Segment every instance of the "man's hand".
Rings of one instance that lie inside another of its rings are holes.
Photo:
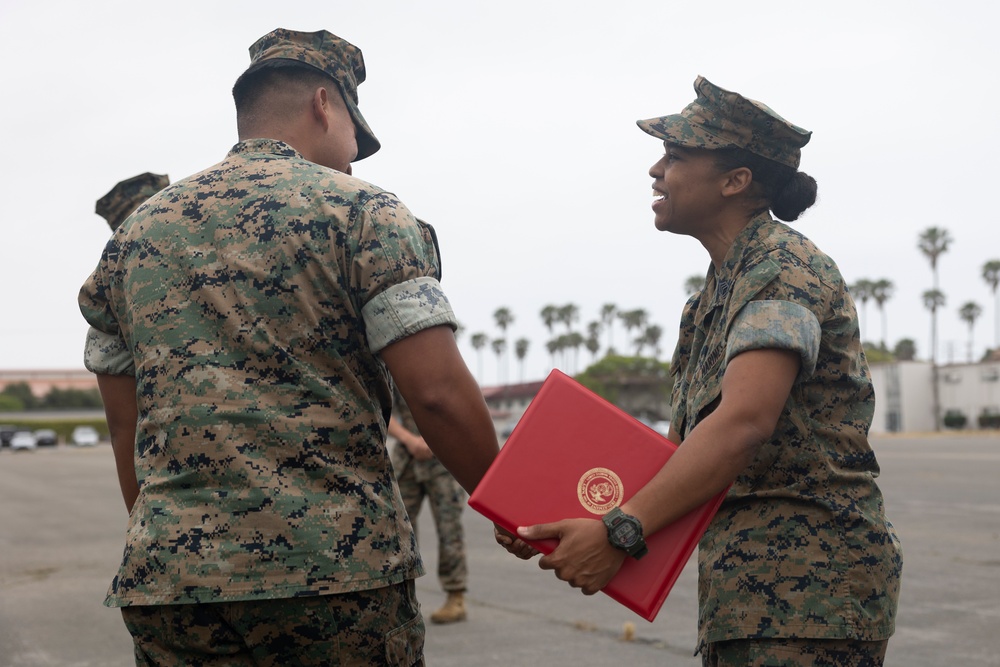
[[[608,541],[607,530],[602,521],[590,519],[568,519],[563,521],[518,528],[518,536],[530,540],[556,539],[560,542],[552,553],[539,559],[541,569],[554,570],[558,579],[568,582],[572,587],[580,588],[585,595],[592,595],[602,589],[620,569],[626,556],[625,552],[615,548]]]
[[[494,523],[494,532],[496,541],[510,553],[524,560],[529,559],[541,553],[505,529]]]
[[[419,461],[426,461],[431,459],[435,456],[423,437],[412,435],[401,441],[406,449],[413,458]]]

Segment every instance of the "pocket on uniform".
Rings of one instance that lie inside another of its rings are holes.
[[[421,664],[424,648],[424,629],[422,616],[418,613],[414,618],[387,634],[386,639],[386,662],[392,667],[410,667]]]

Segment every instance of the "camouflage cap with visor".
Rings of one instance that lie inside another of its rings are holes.
[[[148,199],[169,184],[169,179],[167,175],[160,175],[147,172],[119,182],[106,194],[96,202],[95,212],[105,218],[112,230],[116,230],[126,218]]]
[[[357,161],[373,154],[379,150],[380,144],[365,120],[358,107],[358,86],[367,78],[362,52],[358,47],[327,31],[303,32],[278,28],[258,39],[250,48],[251,64],[240,78],[265,67],[278,67],[296,63],[310,67],[325,74],[337,83],[355,126],[358,149]]]
[[[797,169],[800,162],[800,149],[808,143],[811,133],[785,120],[764,104],[723,89],[699,75],[694,84],[697,99],[677,114],[637,121],[638,126],[650,135],[681,146],[708,149],[741,148],[757,155]]]

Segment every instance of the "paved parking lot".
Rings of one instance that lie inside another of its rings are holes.
[[[115,480],[110,447],[105,444],[91,449],[60,447],[29,452],[0,451],[0,667],[124,667],[132,664],[130,640],[117,613],[100,605],[120,555],[126,518]],[[1000,666],[1000,440],[1000,436],[951,435],[932,437],[886,437],[874,442],[883,470],[881,480],[890,517],[901,533],[904,549],[904,576],[897,634],[890,643],[887,664],[898,667]],[[694,666],[696,608],[694,563],[689,563],[655,622],[649,624],[601,594],[586,598],[537,568],[536,563],[518,561],[494,545],[489,523],[469,509],[465,515],[470,551],[470,614],[468,622],[451,626],[427,626],[427,663],[432,666],[539,665],[553,667],[607,664]],[[417,581],[417,591],[426,613],[444,601],[434,576],[436,556],[431,549],[424,554],[429,575]],[[425,511],[420,530],[429,544],[434,530]],[[634,639],[622,641],[625,626],[634,625]]]

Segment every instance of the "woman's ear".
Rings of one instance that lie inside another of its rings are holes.
[[[723,177],[722,194],[726,198],[744,193],[748,191],[752,183],[753,179],[751,170],[746,167],[739,167],[726,172]]]

